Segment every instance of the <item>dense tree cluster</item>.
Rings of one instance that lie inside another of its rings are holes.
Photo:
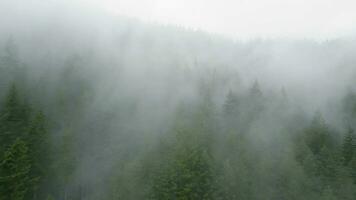
[[[49,136],[47,132],[46,123],[44,115],[39,111],[32,110],[20,97],[14,84],[10,88],[5,100],[0,117],[1,143],[1,152],[4,152],[1,156],[0,172],[1,182],[1,199],[16,199],[43,198],[43,190],[45,185],[48,180],[49,172],[50,160],[48,152],[50,151]]]
[[[356,193],[356,93],[350,92],[339,103],[342,122],[339,126],[330,125],[324,118],[322,113],[317,110],[312,118],[295,107],[284,88],[281,93],[266,93],[256,79],[247,90],[239,90],[235,87],[224,88],[225,77],[214,72],[203,79],[195,82],[190,87],[196,87],[194,98],[178,101],[165,117],[159,117],[164,125],[148,121],[155,116],[140,111],[139,107],[146,98],[128,96],[110,99],[92,94],[98,94],[90,79],[83,77],[85,62],[78,56],[72,56],[57,70],[49,70],[40,77],[35,77],[28,73],[28,67],[19,60],[16,51],[16,45],[10,40],[1,58],[0,73],[1,90],[0,123],[0,200],[45,200],[54,199],[73,200],[96,199],[139,199],[172,200],[214,199],[218,200],[291,199],[329,200],[334,199],[355,200]],[[165,107],[168,111],[168,103],[153,108]],[[96,106],[102,104],[109,105],[102,107]]]

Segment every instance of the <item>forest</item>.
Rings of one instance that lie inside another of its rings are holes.
[[[323,41],[279,39],[263,39],[244,42],[231,40],[218,35],[166,25],[149,24],[122,17],[118,19],[90,11],[79,16],[73,9],[59,18],[46,13],[18,17],[14,11],[12,23],[3,23],[0,32],[0,200],[252,200],[356,200],[356,71],[356,39],[346,38]]]

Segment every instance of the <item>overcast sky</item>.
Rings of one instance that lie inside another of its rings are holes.
[[[70,7],[83,10],[88,9],[105,10],[109,13],[115,15],[123,15],[140,19],[144,21],[166,24],[172,24],[221,34],[241,39],[252,38],[278,37],[299,38],[327,39],[331,38],[356,35],[356,0],[0,0],[0,23],[11,23],[7,16],[12,13],[17,12],[18,16],[26,18],[25,12],[37,15],[38,11],[45,10],[50,13],[58,13]]]
[[[161,23],[169,23],[194,28],[241,38],[268,37],[317,38],[331,38],[354,34],[356,25],[356,0],[91,0],[91,1],[113,13]]]

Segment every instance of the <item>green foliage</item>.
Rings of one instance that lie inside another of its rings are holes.
[[[50,165],[50,162],[48,158],[50,148],[47,133],[47,129],[45,123],[45,118],[43,114],[39,113],[32,117],[29,115],[31,114],[29,106],[21,102],[16,86],[12,85],[9,90],[8,94],[5,99],[3,108],[0,114],[1,119],[0,127],[1,133],[1,147],[6,153],[1,157],[2,165],[1,176],[6,183],[2,194],[0,198],[10,199],[37,198],[42,198],[44,194],[39,194],[39,189],[45,187],[45,177],[47,177],[49,173],[47,169]]]
[[[48,195],[46,199],[47,200],[55,200],[55,198],[53,196],[49,195]]]
[[[356,94],[351,92],[349,93],[348,94],[344,99],[343,106],[344,108],[344,112],[351,117],[355,119],[356,117]]]
[[[350,165],[351,176],[353,179],[354,184],[356,184],[356,159],[355,157],[351,160]]]
[[[23,105],[20,100],[16,86],[12,85],[10,88],[5,100],[3,108],[0,114],[0,131],[1,139],[0,141],[1,149],[4,149],[11,144],[16,138],[24,136],[26,131],[26,127],[28,122],[29,111],[26,105]]]
[[[28,142],[29,149],[29,153],[31,160],[32,166],[30,172],[31,176],[37,181],[33,185],[32,191],[32,195],[38,197],[42,197],[46,194],[41,194],[40,188],[45,186],[45,184],[48,184],[49,168],[51,161],[49,156],[51,152],[50,151],[50,147],[48,135],[45,121],[45,117],[42,112],[38,112],[33,118],[30,124],[28,129],[28,133],[26,138]]]
[[[215,131],[214,122],[214,110],[209,98],[200,103],[197,110],[192,113],[193,123],[189,125],[187,124],[181,123],[177,120],[177,126],[173,129],[176,136],[176,143],[172,145],[172,150],[167,152],[172,152],[164,162],[166,162],[163,169],[160,170],[153,179],[153,183],[151,195],[151,199],[178,199],[182,200],[199,199],[213,199],[214,192],[216,186],[214,182],[214,169],[211,162],[210,149],[212,131]]]
[[[331,147],[332,143],[332,139],[330,135],[330,133],[320,112],[317,112],[310,126],[306,131],[306,135],[305,137],[306,143],[312,152],[313,154],[317,155],[321,153],[321,151],[324,147],[327,148]]]
[[[237,129],[238,124],[239,120],[238,121],[239,113],[239,109],[240,103],[238,99],[237,95],[230,90],[227,95],[223,107],[224,124],[226,129],[230,130],[231,129]]]
[[[344,137],[343,143],[342,146],[342,151],[343,161],[344,165],[348,165],[353,158],[354,157],[356,157],[356,140],[355,138],[353,129],[349,128],[349,130],[345,136]]]
[[[1,186],[0,199],[7,200],[20,200],[24,199],[27,194],[29,193],[29,189],[35,180],[30,176],[31,165],[31,161],[29,155],[29,151],[28,147],[24,141],[20,139],[16,139],[16,140],[9,148],[5,153],[2,161],[0,165],[0,176]]]
[[[338,200],[338,199],[333,193],[332,189],[329,187],[327,187],[323,192],[321,196],[321,200]]]
[[[53,161],[54,178],[56,183],[56,186],[64,190],[66,190],[66,185],[69,185],[72,180],[72,176],[74,172],[75,168],[76,161],[73,152],[73,132],[69,129],[67,129],[63,131],[63,135],[62,136],[58,142],[58,146],[55,151],[53,155],[57,158]]]
[[[182,150],[175,155],[172,162],[155,177],[153,188],[152,199],[178,199],[182,200],[189,199],[212,199],[214,186],[212,174],[208,160],[209,158],[204,151],[198,149],[190,150]]]
[[[350,95],[347,99],[346,125],[351,127],[349,132],[342,138],[340,129],[325,122],[320,112],[310,121],[302,114],[291,114],[284,90],[281,97],[262,92],[257,80],[246,93],[230,90],[225,97],[225,101],[219,96],[225,91],[216,91],[216,80],[202,84],[194,100],[181,103],[171,119],[169,115],[157,125],[151,125],[148,117],[141,121],[140,106],[146,107],[145,99],[128,104],[120,102],[114,107],[108,106],[103,109],[92,103],[90,88],[81,76],[81,72],[77,66],[83,66],[81,59],[74,57],[68,61],[48,96],[39,94],[48,86],[44,84],[34,96],[31,91],[11,86],[3,101],[0,114],[0,141],[2,153],[0,171],[0,200],[43,199],[125,199],[129,200],[142,199],[186,200],[201,199],[231,200],[278,199],[337,199],[354,200],[356,195],[356,164],[355,137],[352,131],[354,119],[353,111],[356,104],[354,96]],[[18,63],[15,53],[6,53]],[[41,107],[49,117],[36,110]],[[106,100],[106,95],[95,101]],[[31,108],[25,99],[34,104]],[[127,104],[133,107],[126,109]]]

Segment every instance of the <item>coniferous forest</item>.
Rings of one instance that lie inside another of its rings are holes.
[[[0,200],[246,200],[356,200],[356,60],[354,56],[356,40],[351,37],[325,41],[277,39],[242,42],[230,40],[220,36],[178,27],[144,23],[126,18],[113,18],[93,12],[79,14],[70,11],[60,18],[52,17],[44,18],[48,13],[14,18],[11,23],[1,23],[0,36]],[[24,25],[30,22],[32,27]]]

